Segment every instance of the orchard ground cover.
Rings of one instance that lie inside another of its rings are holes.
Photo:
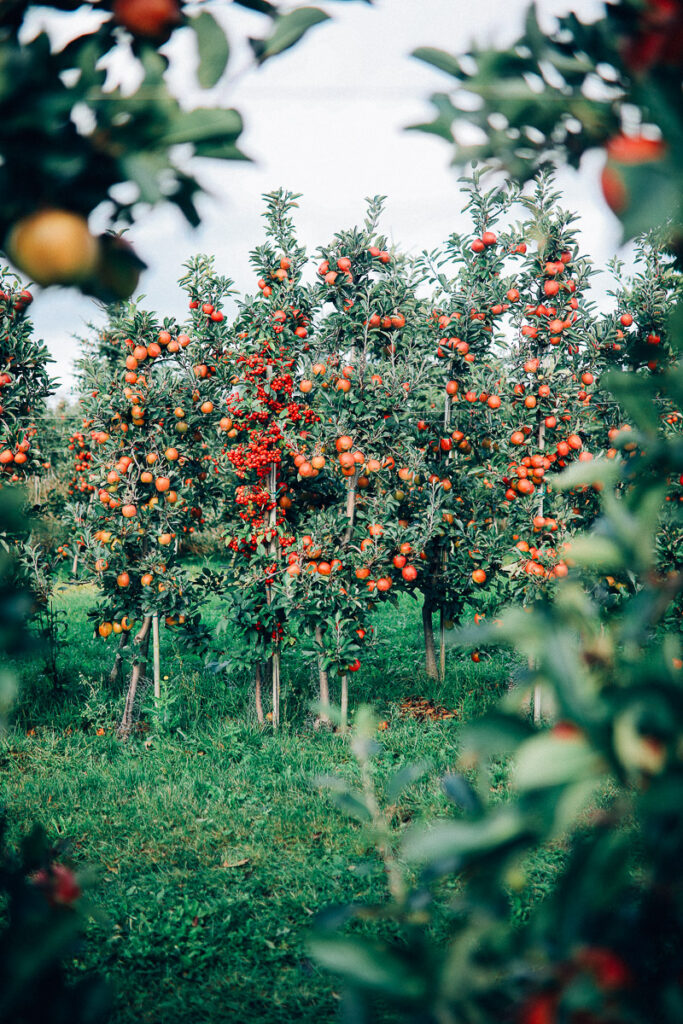
[[[98,869],[87,897],[103,916],[90,924],[82,954],[73,966],[73,973],[101,970],[113,984],[116,1021],[257,1020],[336,1020],[336,983],[307,960],[304,942],[318,911],[356,899],[382,900],[385,890],[383,866],[360,828],[342,818],[313,782],[319,774],[340,773],[353,780],[358,772],[351,750],[338,734],[311,730],[309,706],[317,680],[296,674],[296,664],[283,663],[283,728],[277,737],[245,715],[251,681],[238,673],[218,676],[186,656],[181,666],[170,647],[163,652],[175,699],[156,714],[142,714],[147,727],[122,744],[114,736],[123,696],[122,685],[113,699],[106,681],[109,669],[88,637],[86,613],[93,600],[93,588],[60,583],[55,594],[55,611],[66,613],[67,632],[58,656],[60,686],[35,672],[35,662],[25,664],[23,695],[2,745],[2,798],[17,836],[38,819],[53,843],[66,842],[73,865]],[[446,813],[446,801],[439,779],[456,765],[459,724],[482,714],[504,690],[515,668],[515,660],[498,656],[475,665],[467,655],[449,655],[446,678],[441,684],[414,670],[421,657],[418,603],[404,597],[397,609],[385,606],[378,620],[376,650],[367,668],[378,711],[390,725],[380,734],[385,751],[377,767],[380,785],[401,765],[430,759],[434,770],[397,805],[395,825]],[[400,714],[401,700],[416,693],[459,712],[457,718],[422,723]],[[553,850],[539,859],[524,898],[541,893],[560,854]],[[207,610],[208,621],[218,618],[218,603]],[[503,774],[491,783],[504,792]]]

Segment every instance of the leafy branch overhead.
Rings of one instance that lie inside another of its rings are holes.
[[[179,156],[175,148],[184,144],[194,156],[224,160],[248,160],[238,144],[244,126],[239,111],[209,105],[185,110],[170,91],[165,75],[171,60],[158,49],[176,32],[194,32],[198,51],[197,84],[204,90],[212,89],[223,78],[230,61],[230,41],[217,15],[230,4],[211,4],[213,11],[171,0],[151,5],[142,0],[92,0],[87,5],[65,0],[30,4],[24,0],[10,0],[0,15],[0,242],[18,267],[41,284],[77,284],[83,291],[109,301],[134,291],[142,264],[126,243],[105,238],[92,240],[86,222],[93,209],[105,204],[111,230],[119,231],[135,219],[143,207],[171,201],[192,225],[200,223],[195,199],[203,189],[192,171],[186,169],[187,149]],[[312,27],[330,18],[316,6],[286,10],[261,0],[233,0],[260,15],[267,21],[262,37],[248,39],[258,65],[297,44]],[[38,7],[73,18],[73,39],[58,50],[44,29],[26,43],[29,10]],[[106,64],[127,52],[132,55],[140,75],[139,85],[132,94],[108,84]],[[70,217],[42,219],[35,214],[44,211],[67,213]],[[67,248],[80,254],[64,265],[59,253]],[[100,14],[100,22],[83,16]]]
[[[484,161],[525,183],[541,168],[565,162],[576,168],[586,150],[605,146],[609,161],[601,179],[606,201],[623,222],[626,237],[632,237],[670,216],[681,220],[681,162],[683,138],[677,113],[680,103],[683,14],[679,5],[626,1],[606,6],[604,16],[586,25],[573,12],[557,20],[553,32],[545,33],[539,24],[536,5],[529,8],[523,33],[508,50],[474,49],[458,57],[434,47],[418,47],[412,55],[446,74],[452,81],[449,89],[431,96],[435,117],[411,128],[440,136],[455,147],[453,162],[462,166],[471,160]]]

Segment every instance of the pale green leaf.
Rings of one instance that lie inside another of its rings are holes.
[[[222,28],[211,14],[204,10],[189,20],[197,37],[199,55],[198,80],[202,88],[211,88],[218,82],[225,70],[229,57],[229,46],[227,38]]]

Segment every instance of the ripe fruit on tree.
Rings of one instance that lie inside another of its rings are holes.
[[[666,147],[662,140],[651,139],[641,136],[629,136],[621,134],[609,140],[606,147],[607,161],[601,176],[601,184],[604,198],[614,213],[621,213],[630,205],[631,197],[623,173],[623,167],[660,162],[665,155]]]
[[[38,211],[16,222],[10,230],[5,243],[8,254],[17,266],[40,285],[47,286],[54,284],[68,285],[81,283],[90,277],[95,271],[99,253],[98,241],[90,232],[86,219],[80,215],[64,209],[51,208]]]
[[[129,30],[132,34],[156,40],[167,39],[173,27],[181,21],[179,6],[177,0],[115,0],[113,7],[113,12],[115,20]]]

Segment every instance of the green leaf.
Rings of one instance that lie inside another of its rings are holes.
[[[125,172],[131,180],[137,184],[140,191],[140,199],[153,205],[163,198],[159,177],[161,173],[167,166],[165,156],[157,152],[140,152],[130,153],[121,162]]]
[[[211,14],[206,11],[202,11],[197,15],[189,20],[197,36],[200,62],[198,69],[198,80],[201,87],[206,89],[211,88],[218,82],[225,70],[229,57],[229,46],[227,38],[222,28]]]
[[[524,791],[576,782],[600,775],[604,767],[601,759],[582,736],[561,738],[550,733],[542,733],[527,740],[519,748],[516,755],[513,773],[513,783],[517,790]]]
[[[476,791],[469,781],[462,774],[449,774],[442,779],[442,785],[447,798],[467,814],[477,814],[482,812],[483,805]]]
[[[175,118],[171,126],[160,139],[161,145],[171,145],[185,143],[199,143],[212,141],[219,143],[233,141],[241,134],[243,127],[241,115],[235,109],[217,109],[200,108],[187,113],[182,113]]]
[[[647,379],[639,374],[616,371],[607,374],[603,381],[604,386],[610,391],[624,408],[629,417],[633,420],[638,428],[646,432],[653,433],[657,431],[659,425],[657,407],[655,402],[656,386],[652,379]]]
[[[282,52],[296,44],[308,30],[317,24],[329,19],[329,15],[317,8],[311,7],[303,7],[280,16],[276,20],[272,34],[267,39],[255,42],[259,43],[257,56],[260,63]]]
[[[363,823],[369,823],[372,819],[372,815],[365,803],[363,796],[359,791],[353,789],[342,779],[336,776],[328,775],[317,776],[314,781],[318,787],[328,790],[330,798],[336,806],[350,816]]]
[[[615,164],[613,169],[620,175],[630,199],[625,209],[619,214],[624,230],[625,241],[650,229],[653,225],[665,223],[672,218],[679,223],[681,214],[680,177],[678,171],[668,160],[655,163],[650,162],[637,165]]]
[[[381,991],[396,998],[419,999],[425,994],[425,980],[411,971],[407,963],[393,954],[358,937],[350,939],[317,936],[309,940],[308,946],[311,956],[320,964],[327,969],[340,974],[355,984]]]
[[[248,9],[274,17],[277,15],[277,8],[266,0],[234,0],[235,3]]]
[[[425,864],[457,856],[462,857],[484,853],[513,841],[522,833],[523,821],[520,813],[515,807],[505,807],[478,821],[440,821],[428,829],[423,826],[416,827],[405,839],[402,849],[403,856],[412,863]]]
[[[223,143],[206,142],[195,144],[195,156],[214,159],[233,160],[245,161],[250,162],[251,158],[248,156],[233,143],[227,142]]]
[[[610,570],[615,571],[623,566],[624,560],[624,553],[619,545],[609,537],[593,534],[577,537],[572,539],[566,553],[567,564],[583,566],[600,570]]]
[[[447,93],[437,93],[430,96],[430,101],[437,111],[437,116],[430,122],[412,125],[408,126],[407,130],[411,130],[434,134],[453,144],[454,136],[451,128],[453,121],[462,114],[455,108]]]
[[[621,468],[619,462],[613,459],[598,459],[585,462],[578,461],[558,475],[548,478],[548,482],[552,484],[553,489],[562,490],[571,489],[579,485],[589,484],[600,482],[610,487],[617,481]]]
[[[504,755],[516,749],[519,743],[528,737],[532,731],[531,725],[516,714],[506,714],[499,710],[490,713],[480,720],[469,725],[462,736],[462,754],[475,753],[481,757]],[[529,622],[529,616],[521,613],[504,633],[512,639],[520,636],[524,628],[533,633],[533,627]],[[487,632],[474,632],[482,627],[476,627],[470,632],[473,638],[485,637],[487,642],[495,642],[500,640],[501,632],[499,628],[493,625],[486,628]]]
[[[394,803],[405,789],[419,780],[432,769],[432,761],[425,759],[418,762],[406,765],[397,771],[389,781],[387,788],[387,798],[390,803]]]
[[[683,351],[683,298],[679,298],[669,317],[668,326],[668,330],[670,337],[670,343],[675,352],[679,352]],[[674,373],[680,382],[683,367],[679,364],[674,369]]]
[[[558,836],[574,825],[579,817],[594,798],[596,791],[604,782],[604,775],[595,775],[568,785],[564,787],[555,803],[554,812],[555,835]]]
[[[410,55],[458,79],[462,77],[462,70],[458,60],[450,54],[440,49],[431,47],[418,47]]]

